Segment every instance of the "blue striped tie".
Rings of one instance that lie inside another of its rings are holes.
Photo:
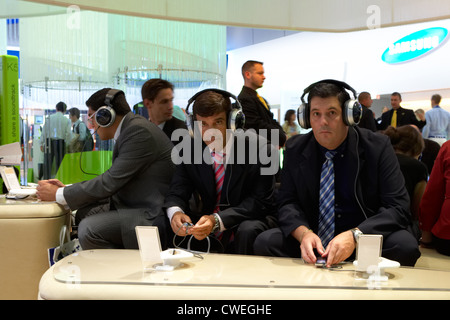
[[[329,242],[333,239],[335,230],[334,220],[335,206],[334,169],[332,157],[333,159],[335,152],[331,151],[327,151],[325,155],[326,159],[322,167],[320,183],[319,210],[320,210],[319,221],[318,235],[322,242],[323,247],[326,248]]]

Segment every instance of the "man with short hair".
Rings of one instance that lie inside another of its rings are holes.
[[[363,91],[365,92],[361,92],[358,96],[358,101],[360,104],[362,109],[362,113],[360,121],[358,125],[361,128],[365,128],[375,132],[376,131],[377,131],[376,123],[373,112],[370,109],[372,105],[372,99],[370,94],[371,93]]]
[[[442,97],[438,94],[434,94],[431,98],[432,109],[427,111],[425,115],[427,125],[423,129],[423,138],[432,140],[436,142],[441,146],[450,138],[450,112],[446,111],[439,106]]]
[[[174,88],[173,84],[168,81],[161,79],[150,79],[144,83],[141,92],[143,103],[148,112],[149,120],[163,130],[171,140],[173,131],[180,128],[186,129],[186,124],[182,121],[173,116],[173,110]]]
[[[273,114],[267,101],[258,94],[256,90],[262,87],[265,79],[263,63],[258,61],[250,60],[243,64],[242,69],[242,75],[244,79],[244,85],[238,97],[245,115],[245,128],[250,129],[255,129],[257,134],[262,134],[261,128],[267,130],[267,139],[273,144],[283,147],[286,141],[286,135],[280,124],[273,118]],[[278,130],[278,141],[272,141],[271,134],[271,130]]]
[[[44,153],[44,179],[49,179],[54,177],[60,166],[65,154],[71,138],[71,121],[63,115],[66,112],[67,106],[63,101],[56,103],[56,112],[48,117],[47,117],[42,131],[41,142],[41,149]],[[55,171],[52,173],[52,167],[54,163]]]
[[[135,226],[157,226],[161,230],[165,230],[167,226],[162,207],[174,170],[174,165],[171,160],[171,152],[173,145],[164,133],[153,124],[141,116],[133,114],[122,91],[108,88],[95,92],[86,102],[89,120],[102,140],[114,139],[115,143],[112,158],[112,165],[106,172],[90,180],[66,186],[57,179],[40,181],[37,188],[37,197],[44,201],[55,201],[62,205],[67,205],[72,211],[87,206],[97,205],[101,209],[84,217],[79,224],[78,231],[79,240],[83,249],[121,248],[132,249],[138,249],[138,244],[135,230]],[[165,244],[165,233],[161,232],[161,242]],[[109,103],[113,110],[102,107]]]
[[[368,130],[362,130],[355,126],[347,126],[344,121],[343,105],[351,98],[343,87],[325,80],[310,86],[308,98],[309,117],[312,130],[309,134],[293,136],[287,142],[278,200],[279,209],[278,214],[279,228],[266,231],[259,235],[255,242],[255,253],[262,255],[301,257],[308,263],[315,263],[318,256],[326,259],[326,265],[330,267],[353,256],[360,234],[378,234],[383,236],[382,256],[399,262],[403,265],[414,265],[419,256],[418,241],[412,234],[412,223],[409,208],[409,198],[398,162],[389,138]]]
[[[84,122],[80,118],[80,110],[74,106],[73,108],[69,109],[69,117],[72,123],[72,127],[73,137],[69,148],[73,149],[68,152],[93,151],[93,140],[89,130]]]
[[[191,236],[200,241],[210,236],[212,248],[217,251],[230,253],[253,254],[253,243],[257,235],[268,228],[273,221],[274,201],[273,197],[274,187],[274,174],[262,174],[260,170],[264,167],[259,157],[262,149],[271,147],[266,140],[251,132],[246,133],[242,130],[238,130],[232,134],[227,126],[231,111],[230,98],[216,90],[206,90],[201,92],[193,103],[194,131],[193,137],[189,136],[174,148],[181,148],[183,161],[177,167],[165,203],[173,234],[183,237]],[[193,207],[189,202],[193,195],[197,202]],[[185,223],[194,224],[188,228]],[[195,241],[196,246],[203,245]]]
[[[378,126],[378,130],[385,130],[389,126],[398,127],[411,124],[416,125],[420,130],[424,127],[426,123],[425,119],[421,120],[418,120],[413,110],[402,108],[400,104],[402,100],[400,93],[394,92],[391,96],[391,103],[392,109],[388,111],[383,113],[381,117],[381,122]]]

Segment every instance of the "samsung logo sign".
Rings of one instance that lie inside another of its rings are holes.
[[[435,49],[441,45],[447,37],[448,33],[447,29],[439,27],[430,28],[418,31],[402,38],[390,45],[388,49],[385,50],[382,56],[382,60],[387,63],[392,64],[406,62],[424,55]]]

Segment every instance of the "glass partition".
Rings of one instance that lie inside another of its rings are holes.
[[[69,117],[68,110],[74,108],[79,109],[80,119],[87,126],[87,109],[85,102],[95,91],[107,87],[113,87],[124,91],[131,108],[141,102],[141,87],[146,80],[153,78],[163,78],[175,84],[175,104],[183,108],[194,93],[205,87],[224,88],[226,81],[226,26],[220,26],[142,18],[87,11],[70,12],[70,13],[20,19],[20,115],[23,120],[23,130],[25,141],[23,168],[28,182],[36,182],[40,179],[59,178],[66,184],[92,178],[108,169],[112,160],[113,141],[101,141],[95,134],[93,149],[81,151],[73,146],[79,135]],[[55,109],[61,101],[66,107],[62,118]],[[65,134],[66,122],[70,127],[70,134]]]

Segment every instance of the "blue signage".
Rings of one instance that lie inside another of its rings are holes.
[[[391,44],[388,49],[386,49],[382,55],[382,60],[387,63],[392,64],[406,62],[419,57],[434,50],[442,44],[448,35],[448,30],[440,27],[434,27],[415,32],[400,39],[394,43]]]

